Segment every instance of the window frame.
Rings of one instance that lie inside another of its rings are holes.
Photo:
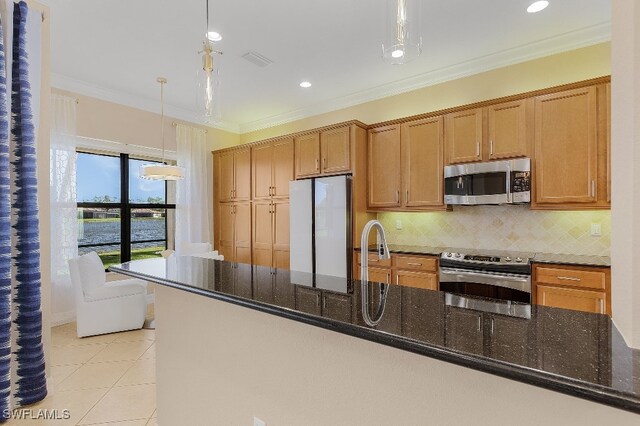
[[[119,158],[120,164],[120,202],[77,202],[77,208],[95,208],[120,209],[120,241],[94,244],[78,244],[78,248],[96,247],[105,246],[120,246],[120,263],[131,261],[131,244],[157,242],[164,242],[165,249],[168,248],[168,210],[176,210],[176,203],[167,203],[167,182],[164,180],[164,203],[132,203],[129,199],[129,179],[130,175],[129,160],[144,160],[126,153],[114,154],[92,152],[78,149],[77,153],[96,155]],[[163,240],[159,239],[136,241],[131,241],[131,212],[136,209],[161,209],[165,210],[164,222],[165,222],[165,237]],[[148,159],[150,161],[161,163],[161,161]],[[168,164],[165,160],[164,164]]]

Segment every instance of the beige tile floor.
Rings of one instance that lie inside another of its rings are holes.
[[[45,409],[69,410],[71,418],[67,420],[11,420],[5,424],[20,426],[35,425],[51,425],[55,426],[76,425],[104,425],[112,426],[121,425],[134,426],[157,425],[155,389],[155,331],[146,329],[78,339],[75,333],[75,324],[69,324],[52,328],[51,377],[48,384],[49,394],[42,402],[26,407],[34,411]]]

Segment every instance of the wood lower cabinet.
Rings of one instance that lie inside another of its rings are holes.
[[[534,287],[534,302],[541,305],[588,312],[607,314],[611,315],[610,286],[610,268],[585,267],[558,265],[535,264],[533,273]]]
[[[606,103],[605,87],[590,86],[537,97],[535,101],[535,166],[534,170],[535,182],[535,196],[532,208],[558,207],[569,208],[608,207],[607,198],[607,166],[599,167],[599,158],[605,156],[608,150],[606,136],[599,137],[599,126],[604,125],[598,121],[598,97]]]
[[[394,278],[393,283],[402,286],[413,287],[438,291],[438,277],[437,273],[431,273],[408,271],[396,271],[394,274]]]
[[[219,225],[218,232],[218,250],[224,257],[226,261],[251,264],[251,203],[246,203],[219,203],[217,208]]]
[[[438,262],[437,257],[409,255],[392,254],[390,259],[380,259],[376,253],[369,253],[369,281],[433,290],[438,290],[439,285],[438,274]],[[361,253],[356,250],[354,258],[354,266],[356,279],[360,279]]]
[[[483,320],[483,314],[480,312],[459,308],[451,306],[447,306],[445,320],[446,327],[445,338],[445,345],[449,348],[481,355],[484,353]]]
[[[289,269],[289,204],[288,200],[281,200],[279,201],[257,201],[253,203],[253,263],[258,265],[285,269]]]
[[[224,202],[231,201],[249,201],[251,198],[251,149],[247,147],[248,148],[236,149],[214,153],[214,166],[216,171],[217,191],[218,201]]]

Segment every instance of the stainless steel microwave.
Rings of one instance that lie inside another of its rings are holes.
[[[464,164],[445,166],[444,170],[445,186],[445,203],[452,205],[480,205],[530,203],[531,174],[530,159],[526,158],[509,160]]]

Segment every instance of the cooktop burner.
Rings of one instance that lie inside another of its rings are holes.
[[[452,251],[450,252],[442,252],[440,260],[440,265],[444,267],[462,269],[476,270],[492,272],[499,272],[523,274],[530,274],[531,268],[530,262],[533,256],[527,253],[517,252],[494,252],[484,253],[472,252]]]

